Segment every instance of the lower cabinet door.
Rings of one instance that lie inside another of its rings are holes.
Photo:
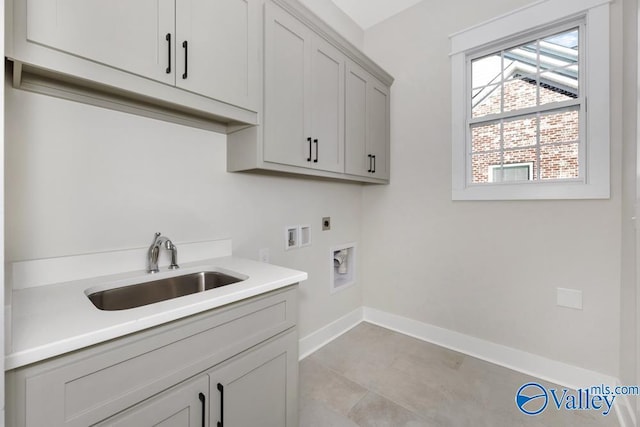
[[[176,386],[145,401],[122,413],[110,418],[97,426],[138,427],[203,427],[208,426],[208,401],[209,378],[206,374]]]
[[[249,350],[210,372],[210,401],[211,425],[222,427],[298,427],[297,400],[298,354],[296,332],[291,332],[273,340]]]

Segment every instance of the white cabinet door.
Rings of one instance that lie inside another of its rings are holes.
[[[368,82],[371,77],[368,73],[353,63],[349,62],[347,66],[346,85],[345,140],[345,173],[363,176],[369,175],[372,168],[372,161],[369,153],[367,153],[367,92]]]
[[[297,19],[271,3],[267,1],[265,20],[265,132],[264,157],[265,161],[335,172],[344,172],[344,77],[345,57],[340,51],[314,33]]]
[[[175,76],[172,65],[175,55],[174,0],[31,0],[27,0],[27,40],[116,68],[169,84],[174,84]]]
[[[323,170],[337,172],[344,172],[344,82],[345,56],[333,46],[319,37],[314,37],[312,45],[312,97],[310,106],[311,112],[311,133],[313,140],[313,158],[311,166]]]
[[[291,332],[266,344],[248,351],[210,373],[210,411],[211,425],[222,425],[232,427],[256,426],[265,427],[298,427],[297,402],[297,342],[295,333]]]
[[[265,5],[265,129],[264,160],[288,165],[308,167],[312,159],[312,149],[310,117],[307,111],[311,96],[310,69],[311,31],[298,20],[268,1]]]
[[[254,111],[258,110],[260,4],[258,0],[176,0],[176,19],[177,39],[176,85],[181,88]]]
[[[389,179],[389,154],[390,132],[390,112],[389,89],[375,78],[370,83],[367,103],[368,113],[368,152],[373,156],[372,175],[377,178]]]
[[[102,423],[98,424],[98,427],[129,427],[133,426],[140,427],[199,427],[207,425],[209,406],[207,401],[208,397],[209,379],[207,375],[202,375],[194,380],[174,387],[146,401],[119,415],[113,417]]]
[[[389,117],[390,111],[389,88],[380,82],[368,72],[355,64],[349,62],[347,66],[346,81],[346,93],[345,132],[346,136],[345,147],[346,158],[345,171],[349,174],[385,179],[389,179],[389,146],[390,136]]]

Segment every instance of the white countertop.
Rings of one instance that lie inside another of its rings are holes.
[[[11,320],[11,349],[5,360],[5,369],[9,370],[138,331],[284,287],[307,279],[307,273],[250,260],[229,256],[183,264],[179,270],[161,269],[160,273],[151,275],[142,270],[93,278],[14,290],[12,295]],[[219,271],[233,275],[248,276],[245,281],[210,290],[131,309],[116,311],[104,311],[97,309],[87,297],[85,292],[89,289],[94,291],[124,286],[141,281],[156,280],[205,270],[210,271]]]

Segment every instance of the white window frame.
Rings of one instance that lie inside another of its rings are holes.
[[[609,140],[610,136],[609,93],[609,4],[611,0],[542,0],[481,24],[451,35],[452,99],[452,200],[580,199],[608,199],[610,195],[610,155]],[[568,24],[582,21],[580,39],[583,69],[581,69],[580,91],[584,101],[580,114],[584,136],[580,135],[580,179],[472,184],[470,174],[470,144],[469,101],[471,86],[469,59],[477,57],[482,52],[499,51],[512,41],[514,47],[520,41],[535,38],[542,32],[566,29]]]

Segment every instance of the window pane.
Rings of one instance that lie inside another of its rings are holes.
[[[497,114],[501,112],[501,107],[502,87],[499,83],[498,85],[492,85],[484,87],[473,94],[472,101],[472,117],[476,118],[492,114]]]
[[[471,133],[472,131],[472,151],[473,153],[497,150],[500,150],[501,135],[500,128],[500,122],[486,125],[472,127]]]
[[[554,35],[546,37],[543,41],[567,48],[573,49],[577,49],[579,41],[579,35],[578,30],[579,29],[576,28],[563,32],[558,33]],[[576,53],[576,59],[577,57],[577,51]]]
[[[555,102],[560,102],[575,99],[578,95],[578,87],[572,88],[563,84],[557,80],[552,80],[546,77],[550,73],[545,73],[541,75],[540,94],[540,105],[543,105]]]
[[[474,118],[501,112],[501,102],[502,90],[501,86],[502,74],[502,59],[500,53],[496,53],[479,59],[473,60],[471,64],[472,72],[472,115]]]
[[[579,96],[579,34],[578,29],[573,29],[546,38],[540,41],[540,83],[541,87],[540,100],[541,105],[575,98]]]
[[[517,110],[525,108],[534,107],[537,105],[537,81],[527,76],[518,76],[518,77],[504,82],[504,110],[505,112]]]
[[[500,166],[491,166],[489,172],[492,177],[492,182],[508,182],[527,181],[533,179],[532,168],[533,170],[533,163],[527,163],[525,164],[512,164]]]
[[[541,180],[579,178],[579,143],[572,143],[570,144],[541,146],[540,150],[541,164]]]
[[[489,183],[489,173],[492,165],[500,165],[501,159],[500,151],[491,153],[473,154],[472,156],[472,172],[471,183]]]
[[[535,76],[537,73],[537,41],[532,41],[532,42],[504,51],[504,79],[507,80],[522,75],[530,75]]]
[[[522,147],[535,146],[537,142],[537,120],[536,116],[531,116],[520,119],[505,121],[503,127],[504,148],[518,148]]]
[[[507,166],[503,167],[503,181],[507,182],[510,181],[522,181],[529,180],[533,177],[531,173],[532,165],[527,165]]]
[[[510,150],[505,150],[503,154],[503,162],[506,168],[510,164],[515,164],[530,163],[533,165],[533,169],[531,172],[532,180],[535,180],[537,175],[537,155],[536,148],[528,148],[530,149]]]
[[[545,144],[577,141],[579,138],[579,115],[578,110],[569,110],[550,114],[542,115],[540,119],[540,143]]]
[[[502,64],[502,59],[500,53],[495,54],[474,60],[471,62],[472,70],[472,88],[479,88],[493,84],[499,84],[502,78],[501,72]]]

